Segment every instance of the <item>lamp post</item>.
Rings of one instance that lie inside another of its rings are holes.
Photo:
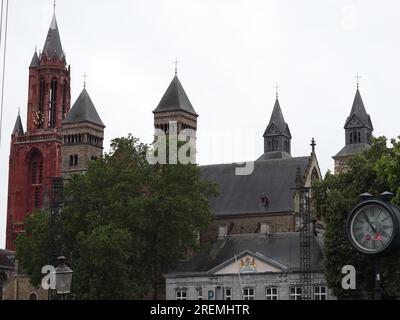
[[[71,293],[71,287],[73,272],[65,263],[66,262],[66,258],[65,257],[61,255],[57,259],[59,263],[55,270],[56,276],[56,292],[60,300],[65,300],[67,295]]]

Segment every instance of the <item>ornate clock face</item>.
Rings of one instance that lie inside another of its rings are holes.
[[[41,111],[37,111],[34,113],[34,117],[33,120],[35,125],[39,127],[43,124],[44,120],[44,113]]]
[[[389,246],[395,237],[395,222],[391,213],[387,208],[382,205],[374,204],[369,204],[359,208],[358,210],[354,212],[351,218],[349,228],[350,226],[350,235],[353,243],[359,251],[369,254],[373,254],[381,252]]]

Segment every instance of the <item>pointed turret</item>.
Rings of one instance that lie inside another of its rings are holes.
[[[264,153],[260,159],[271,159],[286,158],[291,157],[291,139],[292,137],[288,125],[285,121],[279,101],[277,96],[274,106],[269,123],[263,135],[264,139]]]
[[[65,59],[64,53],[62,48],[60,35],[59,32],[56,17],[54,12],[53,16],[49,29],[42,53],[47,55],[47,56],[51,57],[55,56],[61,59]]]
[[[18,114],[14,127],[12,134],[15,135],[23,135],[24,133],[24,131],[20,115],[20,112],[18,112]]]
[[[177,75],[175,75],[167,90],[164,95],[156,109],[152,112],[155,113],[167,112],[176,111],[183,111],[191,114],[195,116],[198,116],[193,107]]]
[[[36,49],[33,56],[33,57],[31,61],[31,63],[29,68],[34,68],[39,67],[40,63],[40,62]]]
[[[373,128],[371,120],[369,114],[367,114],[361,95],[359,89],[357,88],[356,94],[354,99],[352,108],[350,114],[347,119],[345,125],[345,129],[354,127],[354,123],[358,121],[357,125],[359,126],[363,126],[371,130],[373,130]]]
[[[194,109],[175,71],[175,75],[157,107],[153,112],[154,116],[154,126],[156,130],[163,130],[166,134],[173,133],[179,133],[185,130],[185,133],[195,139],[196,135],[198,115]]]
[[[63,125],[68,124],[84,122],[89,122],[104,128],[105,127],[85,87],[72,107],[66,118],[63,122]]]
[[[348,160],[360,153],[364,151],[370,147],[373,128],[372,122],[370,116],[366,111],[359,89],[357,84],[357,89],[350,114],[347,118],[344,126],[345,132],[345,146],[333,158],[335,161],[335,172],[343,172],[347,167]]]

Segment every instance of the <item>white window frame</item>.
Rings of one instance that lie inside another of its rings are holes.
[[[227,300],[232,300],[232,288],[228,287],[226,289],[225,287],[224,294],[224,299]],[[229,291],[229,294],[226,292]]]
[[[328,300],[328,289],[326,285],[315,285],[313,288],[313,294],[314,300]],[[325,292],[322,293],[321,290],[323,287]],[[318,292],[316,292],[317,290],[318,288]],[[324,299],[321,298],[324,297]]]
[[[255,300],[255,289],[253,288],[244,288],[243,291],[243,300]],[[253,293],[250,293],[251,292]]]
[[[175,292],[175,296],[176,300],[187,300],[187,289],[183,288],[177,288]]]
[[[279,300],[279,294],[278,287],[275,286],[265,287],[265,294],[266,300]],[[275,289],[275,294],[274,292]]]
[[[292,300],[301,300],[302,296],[302,287],[298,286],[293,286],[289,288],[289,299]],[[294,290],[294,293],[292,293],[292,290]]]
[[[202,288],[197,288],[197,300],[203,300],[203,292]]]

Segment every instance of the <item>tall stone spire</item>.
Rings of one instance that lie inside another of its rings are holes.
[[[42,53],[45,54],[50,57],[56,56],[61,59],[65,58],[61,43],[61,40],[59,32],[55,13],[54,12],[52,19],[48,32],[46,40],[43,49]]]

